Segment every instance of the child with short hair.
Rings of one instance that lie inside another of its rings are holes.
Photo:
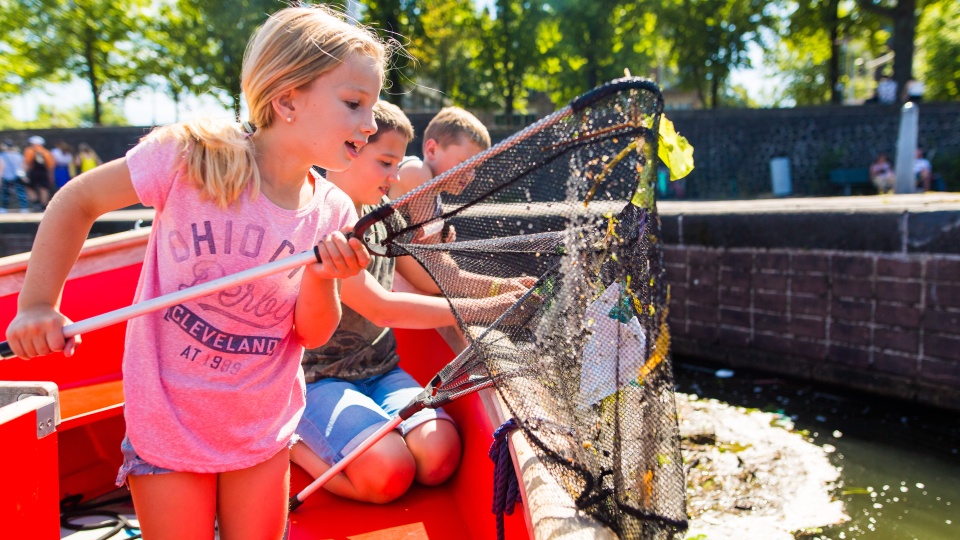
[[[400,166],[398,182],[390,188],[389,197],[396,199],[491,147],[491,140],[488,130],[476,116],[458,106],[444,107],[428,124],[424,132],[422,145],[423,159],[412,156],[405,157]],[[456,238],[456,230],[451,226],[438,220],[425,227],[416,241],[422,243],[453,242]],[[441,293],[431,280],[413,283],[402,272],[394,282],[394,291],[433,295]],[[480,284],[481,290],[488,290],[492,293],[516,290],[521,284],[515,280],[502,280],[489,276],[475,276],[476,280],[462,281],[463,285]],[[462,335],[454,328],[439,328],[438,331],[456,354],[468,345]],[[436,201],[432,209],[423,209],[433,215],[413,215],[413,220],[422,221],[442,213],[442,188],[438,187],[435,195]],[[410,262],[398,262],[399,266]]]
[[[314,163],[332,171],[347,169],[376,127],[371,112],[382,86],[387,52],[375,35],[323,8],[291,7],[273,14],[252,36],[243,61],[242,86],[252,120],[243,126],[208,118],[156,129],[123,157],[76,177],[56,195],[40,225],[15,318],[6,331],[10,347],[24,359],[62,350],[69,357],[80,339],[63,342],[62,327],[70,321],[58,311],[60,291],[93,222],[101,214],[139,202],[157,209],[135,299],[145,300],[316,247],[322,260],[295,271],[264,278],[129,321],[123,362],[126,432],[118,484],[129,483],[144,538],[213,538],[215,520],[224,538],[281,538],[284,533],[289,492],[289,450],[304,407],[303,350],[325,343],[341,321],[337,281],[360,273],[370,260],[360,241],[344,237],[357,217],[350,198],[310,170]]]
[[[389,258],[373,255],[366,272],[344,280],[341,295],[344,306],[341,324],[327,345],[307,351],[302,362],[307,380],[307,408],[296,432],[302,439],[292,448],[291,459],[316,478],[349,453],[396,414],[422,391],[422,387],[400,367],[392,327],[421,329],[455,325],[456,320],[445,298],[391,291],[395,268],[415,281],[431,280],[425,270],[409,257]],[[440,484],[454,472],[460,459],[460,438],[451,417],[441,409],[426,408],[400,424],[400,432],[389,433],[324,486],[331,492],[348,498],[375,503],[386,503],[405,493],[414,480],[427,485]],[[389,201],[385,194],[397,180],[397,167],[414,135],[410,122],[397,106],[381,101],[373,108],[378,129],[347,171],[327,173],[327,179],[349,195],[361,216],[372,210],[375,205]],[[465,316],[502,313],[520,297],[519,289],[510,293],[484,299],[458,298],[450,299]],[[378,222],[367,233],[377,242],[383,239],[387,229]],[[399,261],[409,259],[412,265],[401,265]]]
[[[491,146],[491,139],[485,126],[471,113],[459,107],[444,107],[428,124],[424,132],[422,146],[423,159],[413,156],[407,156],[401,162],[398,182],[391,187],[389,195],[392,199],[396,199],[473,157]],[[450,242],[455,241],[455,231],[451,225],[444,226],[443,222],[437,221],[432,227],[424,229],[423,236],[417,241],[425,243]],[[437,188],[436,202],[432,211],[436,216],[442,214],[442,188]],[[402,277],[398,282],[400,290],[417,292]],[[430,216],[412,216],[416,219]]]
[[[485,150],[492,146],[488,130],[473,114],[459,107],[444,107],[429,123],[424,132],[422,146],[423,160],[410,155],[404,159],[400,167],[400,179],[390,190],[389,197],[395,199]]]

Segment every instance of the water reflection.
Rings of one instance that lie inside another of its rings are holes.
[[[798,431],[805,431],[811,440],[829,450],[832,462],[842,469],[841,487],[835,495],[843,500],[852,521],[801,536],[810,539],[848,539],[919,540],[960,538],[960,415],[880,397],[786,379],[741,369],[726,374],[722,367],[707,365],[695,359],[676,357],[675,366],[678,391],[721,400],[734,405],[781,413],[791,417]]]

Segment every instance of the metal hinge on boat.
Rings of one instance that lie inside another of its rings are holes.
[[[56,431],[57,426],[60,422],[59,399],[59,391],[56,383],[39,381],[0,381],[0,407],[22,401],[32,397],[47,397],[52,398],[46,403],[36,407],[37,439],[42,438]]]
[[[56,419],[56,415],[57,403],[55,399],[48,403],[39,407],[36,411],[37,419],[37,438],[40,439],[56,431],[57,424]]]

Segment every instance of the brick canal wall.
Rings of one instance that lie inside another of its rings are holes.
[[[960,411],[960,232],[960,196],[936,204],[915,195],[902,202],[876,197],[745,203],[719,210],[661,204],[666,246],[664,260],[671,293],[669,317],[675,353],[713,360],[731,367],[748,367]],[[733,230],[739,231],[735,241],[726,241]],[[703,227],[714,235],[703,235]]]

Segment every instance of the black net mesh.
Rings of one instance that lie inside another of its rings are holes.
[[[369,249],[390,256],[412,255],[428,270],[452,304],[470,347],[436,376],[420,401],[430,408],[492,384],[555,480],[583,510],[612,528],[622,538],[672,538],[686,529],[685,492],[670,363],[666,289],[663,278],[662,247],[653,194],[657,160],[657,135],[663,97],[650,81],[630,78],[611,82],[376,212],[388,229],[387,240]],[[517,276],[531,276],[537,283],[506,311],[474,309],[455,299],[491,297]]]

